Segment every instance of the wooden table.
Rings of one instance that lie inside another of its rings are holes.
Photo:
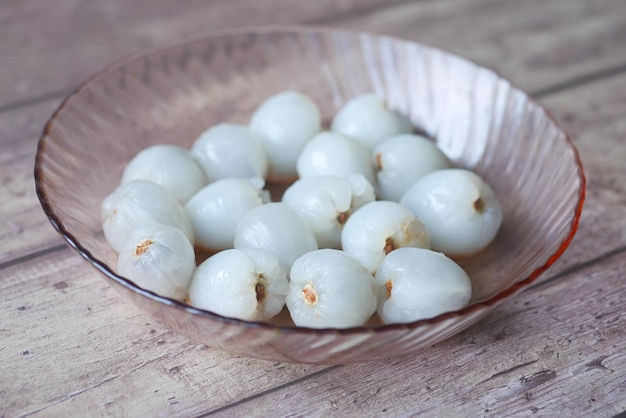
[[[0,416],[190,416],[213,414],[220,416],[314,415],[333,416],[528,416],[612,416],[626,411],[626,2],[622,0],[450,0],[430,1],[384,0],[257,1],[77,0],[3,0],[0,4],[0,356]],[[380,32],[430,44],[459,54],[497,71],[546,105],[571,134],[580,151],[588,179],[588,193],[579,231],[565,255],[543,276],[543,281],[502,305],[480,323],[418,355],[378,362],[332,367],[274,363],[242,357],[194,343],[154,322],[120,296],[99,274],[63,243],[43,214],[35,195],[32,174],[36,142],[43,126],[62,98],[82,80],[117,58],[167,40],[219,28],[258,24],[294,22]]]

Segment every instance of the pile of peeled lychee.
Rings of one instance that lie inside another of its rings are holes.
[[[329,130],[323,130],[320,110],[312,98],[295,91],[284,91],[265,100],[254,112],[248,125],[220,122],[197,137],[190,150],[174,145],[154,145],[139,152],[127,165],[118,188],[102,201],[103,234],[118,256],[117,272],[143,289],[225,316],[251,321],[268,321],[286,307],[295,326],[315,328],[344,328],[365,325],[376,313],[383,323],[407,323],[463,308],[470,302],[472,285],[467,273],[452,259],[477,254],[493,240],[502,222],[502,210],[491,187],[472,171],[454,167],[432,140],[415,133],[411,122],[373,94],[362,94],[347,102],[334,116]],[[288,184],[282,196],[271,197],[267,185]],[[197,252],[212,254],[197,265]]]

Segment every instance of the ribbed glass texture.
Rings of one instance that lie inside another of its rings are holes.
[[[417,352],[470,326],[498,304],[530,284],[562,254],[575,233],[584,199],[585,181],[579,158],[569,138],[542,107],[495,73],[459,57],[419,44],[375,35],[296,27],[284,27],[225,32],[160,48],[111,66],[85,83],[65,100],[46,126],[39,144],[35,170],[37,192],[45,212],[65,240],[122,292],[159,321],[201,343],[269,360],[329,364],[367,361]],[[468,308],[432,319],[404,325],[370,326],[339,331],[295,328],[282,315],[272,324],[249,323],[198,310],[144,291],[114,272],[117,258],[102,236],[100,203],[119,183],[124,166],[139,150],[157,143],[172,143],[187,147],[211,124],[225,121],[247,123],[255,107],[268,96],[287,89],[295,89],[311,96],[320,105],[326,124],[341,105],[359,93],[374,91],[386,99],[391,107],[409,115],[415,125],[435,140],[458,166],[471,168],[484,177],[496,190],[504,209],[504,224],[494,242],[481,254],[459,261],[473,279],[474,295]]]

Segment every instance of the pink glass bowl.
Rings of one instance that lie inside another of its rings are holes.
[[[68,243],[116,288],[160,322],[194,340],[234,352],[275,361],[332,364],[366,361],[412,353],[450,337],[476,322],[497,305],[532,283],[565,251],[577,229],[585,192],[585,179],[578,155],[571,141],[545,109],[495,73],[449,53],[416,43],[369,34],[300,27],[284,27],[225,32],[160,48],[116,64],[91,78],[65,99],[46,126],[38,146],[35,169],[36,187],[41,204],[50,221]],[[247,123],[255,107],[266,97],[286,89],[295,89],[311,96],[321,107],[325,120],[330,120],[342,103],[360,93],[373,91],[386,99],[390,106],[410,116],[414,124],[434,139],[455,164],[475,170],[491,184],[502,202],[505,221],[494,242],[483,253],[460,262],[473,280],[473,297],[469,307],[430,319],[403,325],[372,325],[344,330],[295,328],[282,315],[272,323],[254,323],[229,318],[193,308],[142,289],[115,273],[116,256],[103,237],[100,215],[101,200],[118,185],[125,165],[139,150],[157,143],[173,143],[189,148],[198,135],[210,125],[225,121]]]

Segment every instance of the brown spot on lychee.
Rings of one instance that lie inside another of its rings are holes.
[[[337,217],[337,222],[341,225],[345,224],[349,216],[347,212],[341,212]]]
[[[481,213],[484,211],[485,207],[484,202],[482,199],[483,198],[479,198],[474,202],[473,206],[477,213]]]
[[[377,170],[379,171],[383,170],[382,159],[382,155],[381,153],[377,153],[375,157],[376,165]]]
[[[154,243],[152,240],[148,239],[144,239],[137,245],[134,252],[134,257],[138,257],[146,252],[150,246]]]
[[[302,291],[305,302],[307,304],[310,306],[314,306],[316,305],[318,301],[317,294],[315,291],[314,287],[310,283],[306,285],[305,285]]]
[[[395,243],[391,237],[388,237],[385,242],[384,251],[386,255],[396,249]]]
[[[266,295],[265,289],[265,285],[263,283],[257,282],[255,286],[256,298],[257,301],[259,302],[263,301]]]
[[[386,293],[386,298],[390,300],[391,296],[393,286],[393,282],[390,280],[385,283]]]

